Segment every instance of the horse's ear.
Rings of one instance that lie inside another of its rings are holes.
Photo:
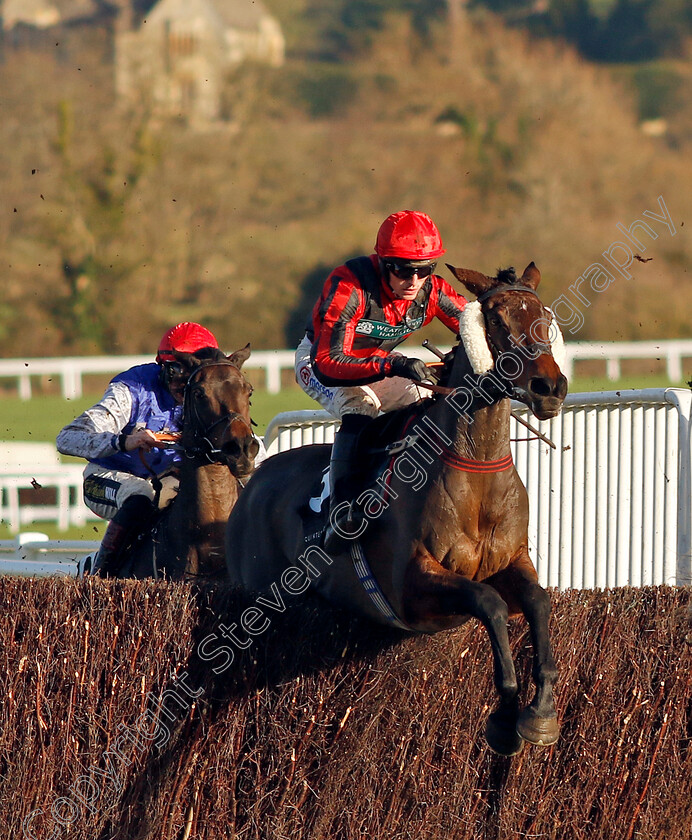
[[[477,297],[490,289],[495,282],[495,278],[487,276],[477,271],[455,267],[449,264],[445,264],[452,273],[465,287],[469,291]]]
[[[226,357],[229,361],[239,369],[241,369],[243,365],[247,360],[251,354],[251,346],[249,342],[246,346]]]
[[[521,278],[522,283],[530,288],[535,290],[538,286],[541,279],[541,275],[539,270],[533,261],[525,269]]]

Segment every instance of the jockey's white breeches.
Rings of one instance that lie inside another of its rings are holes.
[[[128,497],[135,495],[145,496],[153,502],[156,494],[151,480],[133,475],[124,471],[111,470],[89,462],[84,471],[84,483],[83,490],[85,504],[99,517],[111,520]],[[170,503],[177,493],[179,486],[179,479],[174,474],[160,476],[162,487],[159,499],[159,508],[162,509]]]
[[[296,379],[304,391],[334,417],[339,419],[348,414],[358,414],[375,417],[381,412],[388,412],[411,404],[429,395],[410,380],[402,377],[393,377],[380,380],[368,385],[339,387],[326,386],[319,382],[314,373],[310,358],[311,342],[306,336],[298,346],[295,356],[295,369]]]

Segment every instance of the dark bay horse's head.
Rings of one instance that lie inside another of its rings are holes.
[[[250,344],[228,356],[218,349],[206,348],[195,353],[174,353],[187,378],[184,390],[182,444],[185,454],[204,463],[221,463],[227,465],[234,476],[239,478],[250,474],[254,468],[254,460],[260,447],[252,432],[250,416],[250,399],[252,387],[241,372],[241,367],[250,355]]]
[[[547,419],[558,415],[567,393],[567,379],[562,373],[552,353],[550,331],[553,320],[552,313],[544,307],[536,293],[541,277],[538,269],[532,261],[519,279],[511,268],[500,272],[494,278],[475,271],[448,266],[457,279],[472,293],[476,295],[482,316],[487,343],[494,365],[494,373],[509,386],[510,396],[525,403],[540,420]]]

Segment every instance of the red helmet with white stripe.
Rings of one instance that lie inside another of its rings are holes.
[[[445,253],[439,231],[435,224],[427,214],[417,211],[406,210],[391,214],[382,224],[378,232],[375,251],[381,259],[399,259],[415,261],[431,261]]]
[[[160,342],[156,359],[158,363],[176,360],[172,351],[193,353],[205,347],[218,348],[218,343],[214,335],[207,329],[199,324],[192,322],[182,322],[171,328],[164,334]]]

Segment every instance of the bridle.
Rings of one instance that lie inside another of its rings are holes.
[[[483,314],[485,325],[486,338],[491,349],[496,357],[502,355],[505,351],[498,347],[492,336],[487,320],[487,314],[483,304],[489,299],[498,293],[507,292],[521,292],[528,293],[537,299],[544,311],[547,311],[538,297],[534,289],[523,285],[502,283],[490,289],[477,297],[477,301],[481,304],[481,310]],[[543,354],[553,355],[550,343],[540,342],[533,342],[521,345],[523,351],[527,351],[533,359]],[[511,336],[509,340],[513,340]]]
[[[192,370],[184,387],[183,398],[183,418],[189,417],[195,429],[193,431],[194,445],[181,445],[177,447],[188,459],[203,458],[209,463],[224,463],[227,459],[222,450],[214,446],[209,436],[212,430],[222,423],[226,423],[230,427],[233,422],[237,420],[241,422],[247,431],[247,435],[252,436],[252,429],[247,420],[239,412],[229,412],[205,427],[198,409],[191,397],[192,389],[196,376],[204,369],[217,366],[227,366],[239,370],[236,366],[227,361],[213,361],[200,365]]]
[[[477,300],[480,304],[484,319],[486,339],[495,356],[500,356],[503,352],[492,339],[487,322],[487,314],[482,305],[495,294],[507,291],[526,292],[538,299],[544,311],[549,312],[543,305],[535,291],[531,288],[523,285],[502,283],[477,296]],[[516,412],[511,410],[511,414],[518,423],[528,429],[539,439],[548,444],[551,448],[556,449],[555,443],[529,423]],[[534,342],[530,344],[521,345],[522,348],[537,356],[546,353],[552,356],[552,345],[541,342]],[[438,396],[448,396],[454,393],[457,389],[425,382],[418,383],[419,387],[423,387],[431,391]],[[515,390],[511,380],[504,382],[510,389],[507,395],[511,397]],[[452,353],[457,349],[453,348]]]

